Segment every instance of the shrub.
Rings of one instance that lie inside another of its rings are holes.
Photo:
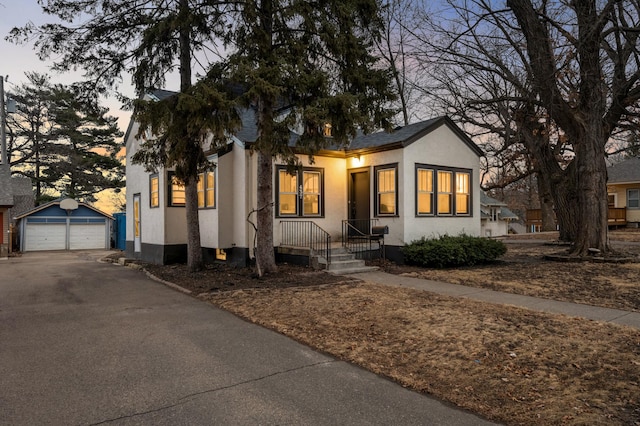
[[[469,266],[491,262],[506,253],[507,249],[503,242],[486,238],[464,235],[452,236],[445,235],[435,239],[421,239],[413,242],[402,249],[406,263],[427,267],[439,268],[461,266]]]

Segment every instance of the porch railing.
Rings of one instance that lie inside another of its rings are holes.
[[[626,216],[626,208],[619,208],[609,207],[608,212],[608,225],[626,225],[627,221]]]
[[[608,207],[608,223],[610,226],[617,225],[626,225],[626,208],[620,208]],[[542,209],[526,209],[526,224],[529,226],[538,226],[542,225]]]
[[[312,254],[321,256],[325,258],[328,266],[331,261],[331,235],[314,222],[310,221],[281,221],[281,245],[283,246],[307,248],[311,250]]]
[[[342,244],[347,250],[355,255],[359,259],[370,259],[381,256],[381,250],[383,246],[383,236],[372,234],[373,225],[379,219],[350,219],[342,221]]]

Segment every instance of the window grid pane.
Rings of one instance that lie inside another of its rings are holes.
[[[159,205],[159,178],[157,177],[152,177],[150,181],[150,199],[151,207],[158,207]]]
[[[198,177],[197,185],[197,189],[198,207],[203,208],[201,207],[205,207],[205,196],[204,192],[205,188],[204,174],[199,174]]]
[[[452,212],[451,203],[452,205],[452,172],[444,171],[438,171],[438,214],[451,214]]]
[[[469,202],[470,198],[469,187],[470,175],[467,173],[456,173],[456,214],[469,214]]]
[[[418,194],[417,198],[418,206],[418,214],[433,214],[433,170],[425,169],[418,169]]]
[[[396,169],[385,169],[377,171],[377,189],[378,195],[377,199],[378,203],[378,213],[391,215],[396,213],[396,186],[395,177]]]
[[[303,215],[320,215],[320,173],[316,172],[303,172],[304,192],[303,197]]]
[[[184,185],[178,182],[178,179],[174,176],[172,176],[171,195],[171,205],[185,205],[185,192]]]
[[[297,176],[288,174],[284,169],[279,172],[279,215],[295,215],[297,212]]]
[[[630,208],[639,208],[640,206],[640,190],[636,189],[629,189],[627,193],[627,206]]]
[[[207,172],[205,175],[205,207],[215,207],[215,177],[214,172]]]

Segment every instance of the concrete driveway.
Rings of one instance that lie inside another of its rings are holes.
[[[225,312],[150,280],[141,272],[96,261],[104,251],[32,253],[0,262],[0,424],[23,425],[52,424],[56,425],[131,424],[167,425],[258,424],[298,425],[401,424],[475,425],[489,424],[480,418],[405,389],[373,374],[312,350],[278,334],[245,322]]]

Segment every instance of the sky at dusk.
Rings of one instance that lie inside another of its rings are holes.
[[[16,45],[4,39],[13,27],[22,26],[30,21],[36,24],[41,24],[53,21],[53,17],[42,13],[41,7],[36,0],[0,0],[0,75],[9,77],[4,89],[10,91],[14,86],[26,82],[25,72],[34,71],[51,75],[52,82],[57,83],[68,84],[82,80],[81,72],[62,74],[54,74],[49,69],[49,62],[41,61],[37,56],[32,45]],[[110,108],[110,115],[118,117],[118,124],[122,132],[126,131],[130,116],[130,112],[120,110],[120,105],[114,98],[102,99],[102,104]],[[133,96],[134,92],[130,84],[130,78],[125,76],[123,90],[128,96]]]

